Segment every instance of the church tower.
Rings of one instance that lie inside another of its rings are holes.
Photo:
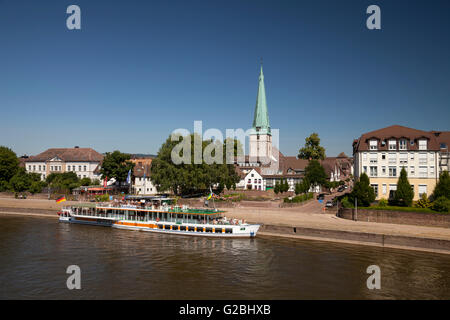
[[[259,78],[258,90],[252,129],[249,138],[249,156],[254,158],[258,157],[258,159],[264,158],[271,159],[272,157],[272,138],[267,106],[264,82],[263,68],[261,66]]]

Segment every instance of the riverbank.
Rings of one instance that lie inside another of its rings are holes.
[[[304,206],[296,208],[270,208],[250,207],[226,208],[226,216],[231,218],[244,219],[249,222],[263,224],[257,237],[277,237],[336,242],[385,247],[434,252],[450,254],[450,228],[430,227],[354,221],[339,218],[322,210],[322,206],[315,201]],[[39,199],[24,199],[0,198],[0,214],[35,216],[57,218],[56,212],[64,205],[74,204],[77,202],[66,202],[58,204],[54,201]]]

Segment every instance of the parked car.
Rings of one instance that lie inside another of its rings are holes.
[[[324,200],[325,196],[325,195],[326,194],[322,193],[317,196],[317,200]]]
[[[345,190],[344,186],[340,186],[337,190],[339,192],[343,192]]]
[[[328,207],[333,207],[334,205],[333,201],[329,200],[327,201],[325,206]]]

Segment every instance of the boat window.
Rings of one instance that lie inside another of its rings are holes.
[[[232,233],[232,228],[225,228],[225,233]]]
[[[210,227],[206,227],[205,230],[205,232],[212,232],[212,228]]]
[[[159,229],[163,229],[163,225],[161,224],[159,224],[158,227]]]
[[[195,231],[195,227],[193,226],[189,226],[188,229],[188,231]]]
[[[222,233],[222,228],[215,228],[215,233]]]
[[[203,227],[197,227],[197,232],[203,232]]]

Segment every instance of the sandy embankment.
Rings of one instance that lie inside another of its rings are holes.
[[[264,224],[258,235],[307,239],[390,247],[439,252],[450,253],[450,228],[444,228],[391,224],[354,221],[338,218],[334,215],[323,213],[322,206],[314,202],[299,208],[267,208],[253,207],[227,208],[225,215],[231,218],[244,219],[249,222]],[[57,218],[56,212],[64,206],[80,202],[65,202],[58,204],[53,200],[0,198],[0,214],[14,214],[52,217]]]

